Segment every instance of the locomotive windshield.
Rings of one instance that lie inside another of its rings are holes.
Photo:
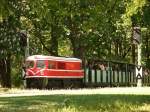
[[[37,68],[44,68],[45,66],[45,61],[43,60],[38,60],[37,63]]]
[[[27,61],[26,63],[26,67],[29,68],[33,68],[34,66],[34,61]]]

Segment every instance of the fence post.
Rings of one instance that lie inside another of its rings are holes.
[[[111,70],[110,62],[108,62],[109,71],[110,79],[110,86],[112,86],[112,68]]]
[[[97,85],[97,69],[95,67],[95,75],[94,73],[95,77],[95,85]]]
[[[125,76],[125,86],[127,82],[127,80],[128,68],[126,67],[128,67],[126,63],[126,65]]]

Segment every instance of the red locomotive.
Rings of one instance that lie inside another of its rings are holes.
[[[32,55],[34,56],[29,56],[26,60],[26,71],[25,75],[26,83],[27,88],[37,87],[39,88],[55,86],[55,85],[62,86],[71,86],[81,84],[84,77],[84,72],[82,69],[82,61],[79,59],[75,58],[57,57],[52,56],[36,55]]]

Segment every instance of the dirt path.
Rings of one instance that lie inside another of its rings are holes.
[[[67,89],[55,90],[35,90],[37,89],[28,90],[22,89],[24,90],[16,89],[11,89],[7,91],[1,91],[0,93],[0,97],[14,97],[25,96],[29,96],[46,95],[63,95],[61,94],[68,95],[84,95],[101,94],[127,94],[144,95],[150,95],[150,87],[132,87],[128,88],[130,87],[121,88],[117,87],[119,88],[100,88],[88,89],[90,88],[86,89],[74,89],[70,90],[70,89],[65,90]]]

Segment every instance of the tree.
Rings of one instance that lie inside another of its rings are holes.
[[[9,1],[5,0],[7,1],[2,1],[1,15],[2,21],[0,23],[0,56],[0,71],[1,83],[3,87],[11,87],[11,56],[16,54],[16,55],[20,52],[21,52],[20,46],[19,44],[20,38],[17,32],[17,26],[19,29],[20,24],[19,19],[18,11],[20,11],[20,7],[18,6],[21,2],[19,4],[19,1]],[[2,13],[4,12],[8,12],[6,14]]]

